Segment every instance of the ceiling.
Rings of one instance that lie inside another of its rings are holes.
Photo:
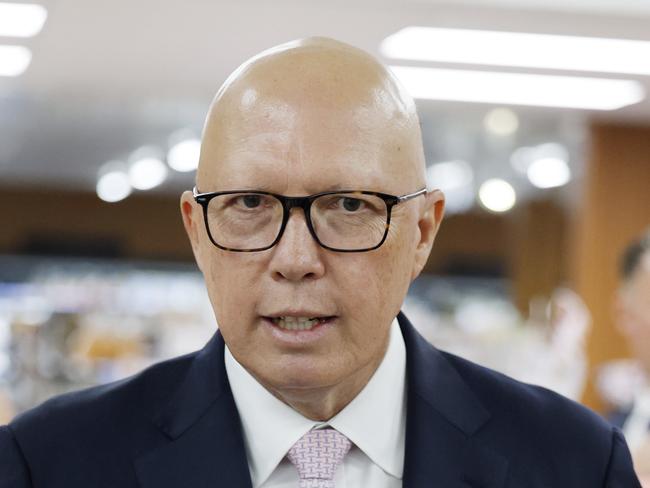
[[[598,13],[618,15],[650,15],[650,3],[646,0],[459,0],[457,4],[525,9],[534,10],[534,9],[561,12],[571,12]],[[436,0],[415,0],[422,3],[429,4],[439,4],[440,2]]]
[[[28,71],[18,78],[0,78],[0,183],[19,185],[41,185],[94,191],[98,168],[109,159],[124,158],[143,143],[165,147],[170,133],[185,126],[199,133],[209,101],[225,77],[243,61],[263,49],[296,38],[317,35],[328,36],[350,43],[379,56],[379,44],[386,36],[408,25],[488,29],[650,40],[650,2],[626,0],[470,0],[447,3],[434,0],[279,0],[195,1],[114,0],[110,2],[92,2],[85,0],[42,0],[50,15],[41,34],[26,41],[0,38],[0,43],[28,44],[34,56]],[[516,108],[522,124],[516,136],[495,141],[483,132],[481,121],[491,105],[423,102],[419,104],[428,161],[465,158],[486,176],[508,172],[507,157],[516,146],[558,140],[569,147],[575,172],[580,174],[583,157],[585,123],[594,118],[650,123],[650,100],[615,112],[599,113],[559,109]],[[174,192],[191,185],[192,174],[176,174],[157,191]],[[642,82],[650,94],[650,77],[625,76]]]

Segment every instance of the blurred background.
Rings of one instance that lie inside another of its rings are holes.
[[[439,346],[527,381],[545,385],[604,413],[627,407],[645,379],[617,328],[614,300],[619,285],[618,264],[624,248],[650,224],[650,3],[642,0],[371,0],[343,1],[253,0],[188,2],[47,0],[0,4],[0,232],[0,424],[54,394],[125,377],[158,360],[200,348],[216,329],[214,318],[180,220],[179,193],[193,186],[201,128],[210,100],[227,75],[248,57],[281,42],[312,35],[331,36],[369,51],[390,66],[418,102],[431,187],[443,188],[448,198],[447,214],[424,275],[413,284],[404,309],[427,338]]]

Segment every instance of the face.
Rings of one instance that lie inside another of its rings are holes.
[[[234,357],[269,390],[285,392],[334,388],[377,368],[386,348],[390,324],[398,312],[410,283],[424,266],[442,215],[443,199],[439,191],[394,206],[387,240],[376,251],[355,253],[341,253],[324,249],[316,243],[309,232],[302,209],[293,209],[281,241],[268,251],[241,253],[220,250],[209,241],[203,222],[202,210],[186,191],[181,203],[184,220],[198,264],[204,275],[208,291],[221,332]],[[387,127],[382,129],[367,106],[349,108],[345,105],[295,103],[265,95],[249,87],[225,108],[233,117],[219,116],[205,131],[198,181],[199,192],[241,189],[259,189],[290,196],[302,196],[334,189],[372,190],[397,195],[413,192],[423,187],[412,150]],[[286,316],[328,318],[311,330],[285,330],[269,319]]]
[[[618,301],[619,324],[636,358],[641,361],[646,371],[650,374],[650,253],[646,252],[638,268],[634,273],[628,283],[623,286]]]

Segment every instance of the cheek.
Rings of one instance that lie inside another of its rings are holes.
[[[415,247],[413,235],[405,230],[403,232],[397,233],[391,243],[391,246],[386,249],[388,255],[383,271],[385,281],[390,284],[390,290],[386,290],[393,294],[398,294],[400,295],[398,308],[401,304],[410,284],[412,271],[415,259]]]
[[[340,267],[341,276],[336,278],[336,282],[344,284],[341,296],[348,297],[346,303],[349,314],[356,317],[360,320],[370,320],[371,322],[391,320],[399,311],[410,282],[410,272],[413,260],[413,253],[408,251],[407,247],[396,237],[387,242],[377,250],[357,255],[350,255],[350,259],[344,261]]]
[[[230,323],[243,323],[241,319],[246,319],[249,315],[254,314],[260,273],[258,270],[259,266],[250,256],[243,253],[227,253],[223,252],[216,252],[203,268],[206,285],[216,318],[221,327]]]

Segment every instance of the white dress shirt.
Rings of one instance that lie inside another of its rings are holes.
[[[308,419],[272,395],[242,366],[236,361],[226,346],[225,351],[225,366],[235,401],[242,423],[249,467],[253,488],[296,488],[299,484],[297,469],[284,457],[292,445],[312,428],[331,426],[352,440],[353,446],[336,472],[335,479],[336,488],[372,487],[377,488],[401,488],[403,474],[406,414],[406,349],[399,325],[395,319],[391,325],[388,348],[381,363],[367,384],[349,404],[328,422],[319,422]]]

